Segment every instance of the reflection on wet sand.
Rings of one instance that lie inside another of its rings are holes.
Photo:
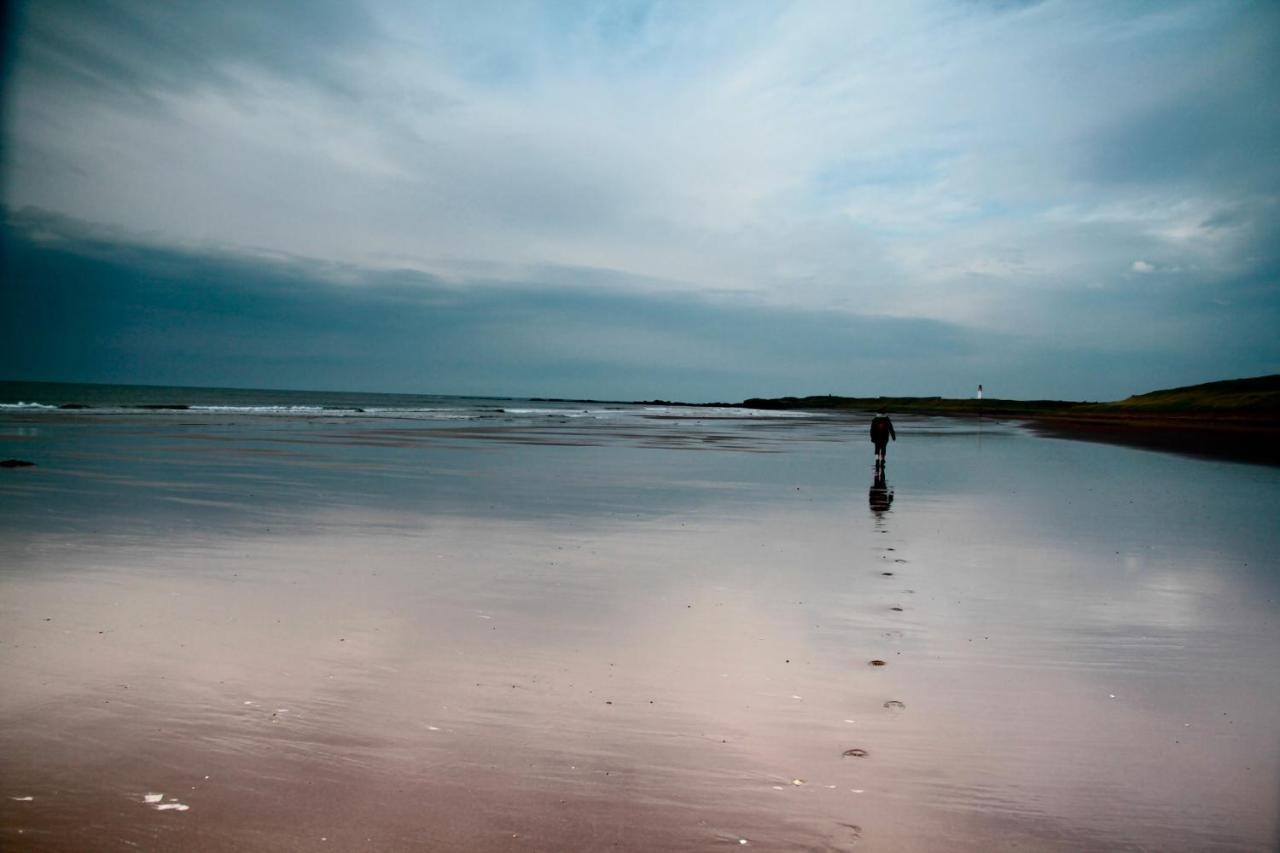
[[[777,849],[1260,849],[1275,837],[1280,684],[1270,659],[1277,645],[1275,532],[1246,509],[1275,505],[1280,483],[1117,449],[1100,459],[1027,437],[984,438],[983,453],[1009,459],[998,482],[971,458],[971,436],[915,433],[902,422],[893,481],[911,498],[896,506],[883,470],[872,480],[869,525],[844,446],[795,429],[790,449],[772,454],[538,444],[373,448],[367,458],[313,430],[290,435],[312,457],[256,455],[263,436],[226,435],[216,461],[193,464],[190,449],[130,448],[131,479],[93,479],[115,503],[76,504],[76,491],[25,492],[5,521],[0,589],[0,821],[5,849],[297,850],[306,849],[706,849],[724,845]],[[1182,484],[1223,496],[1210,508],[1169,501]],[[62,475],[49,471],[11,488],[54,486]],[[107,452],[95,473],[126,474]],[[217,507],[168,500],[217,498]]]
[[[893,491],[887,484],[884,466],[878,464],[875,469],[873,481],[869,491],[869,505],[872,511],[878,516],[890,510],[894,496]]]

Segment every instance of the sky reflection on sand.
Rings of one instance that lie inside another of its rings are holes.
[[[40,478],[5,482],[0,615],[0,778],[33,802],[0,801],[6,843],[75,850],[91,840],[84,826],[155,849],[310,848],[321,834],[343,848],[428,846],[565,848],[698,849],[743,838],[766,847],[905,849],[1077,848],[1258,849],[1275,839],[1280,682],[1271,660],[1280,644],[1274,515],[1280,483],[1274,470],[1032,437],[1016,431],[919,430],[905,418],[889,456],[890,510],[869,508],[870,444],[851,424],[849,444],[833,443],[831,426],[789,425],[782,453],[688,452],[605,435],[599,447],[484,442],[350,448],[314,425],[296,428],[284,460],[251,452],[280,437],[243,426],[222,432],[228,452],[201,459],[181,435],[68,429],[45,442]],[[162,815],[123,806],[132,791],[177,793],[190,812]],[[74,446],[83,478],[57,470]]]

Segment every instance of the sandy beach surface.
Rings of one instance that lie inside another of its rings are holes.
[[[848,418],[635,410],[622,417],[518,415],[478,422],[165,414],[6,413],[0,416],[0,454],[38,464],[0,471],[0,839],[4,850],[951,850],[1264,850],[1276,847],[1280,773],[1280,470],[1039,436],[1013,425],[901,417],[883,483],[875,483],[864,421]]]

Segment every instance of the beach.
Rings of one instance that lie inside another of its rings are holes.
[[[1260,850],[1276,845],[1280,776],[1280,562],[1280,469],[1045,436],[1012,422],[897,416],[883,484],[876,484],[862,415],[518,401],[422,401],[403,411],[369,402],[237,399],[234,405],[161,409],[0,409],[0,455],[36,464],[0,472],[0,831],[7,850],[973,850]]]

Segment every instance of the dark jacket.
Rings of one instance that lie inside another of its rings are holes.
[[[870,434],[872,442],[878,445],[887,443],[891,438],[896,442],[896,435],[891,420],[886,416],[878,416],[872,419],[870,427]]]

